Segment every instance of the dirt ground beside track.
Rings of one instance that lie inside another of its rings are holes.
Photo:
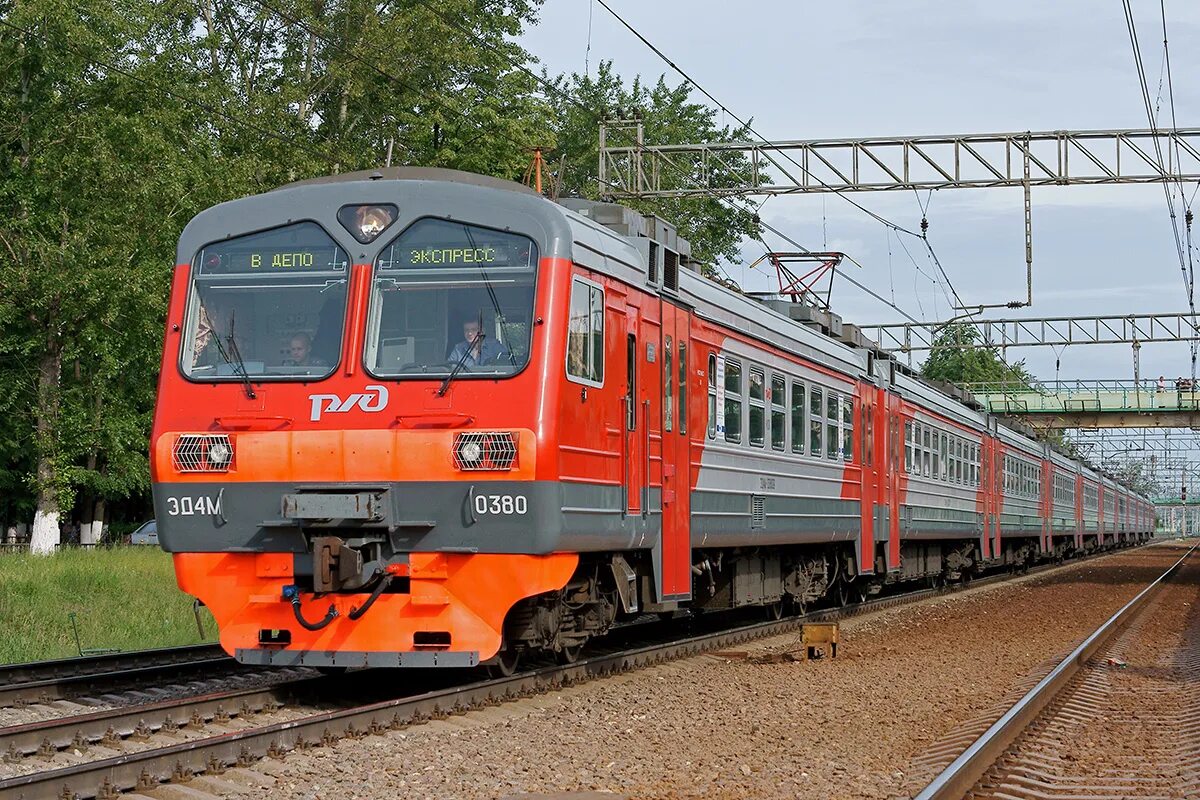
[[[601,791],[632,798],[903,798],[934,774],[909,774],[913,758],[965,721],[993,707],[1006,692],[1053,657],[1061,657],[1183,553],[1177,546],[1166,545],[1134,550],[1044,574],[865,615],[842,623],[839,658],[803,663],[763,663],[699,656],[436,722],[260,762],[257,769],[275,778],[273,787],[255,795],[276,798],[494,798],[529,793]],[[756,642],[750,652],[784,649],[794,636]]]

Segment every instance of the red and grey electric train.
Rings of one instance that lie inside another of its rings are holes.
[[[509,668],[523,651],[546,650],[572,660],[585,642],[622,619],[649,612],[761,605],[778,614],[785,605],[869,595],[890,582],[942,580],[1147,539],[1155,521],[1148,499],[928,384],[867,343],[798,322],[787,304],[758,302],[703,278],[670,224],[616,205],[570,200],[557,204],[517,184],[447,170],[391,169],[305,181],[216,206],[195,217],[182,234],[174,273],[152,446],[154,497],[162,546],[173,554],[179,585],[212,609],[224,648],[244,663],[322,666],[470,666],[486,662]]]

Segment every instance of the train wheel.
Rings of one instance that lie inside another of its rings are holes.
[[[556,660],[563,665],[573,664],[578,661],[584,647],[583,643],[569,646],[563,646],[562,649],[556,652]]]
[[[765,613],[768,621],[777,621],[783,618],[785,602],[782,598],[774,603],[770,603],[764,606]],[[799,613],[803,613],[802,606],[797,606],[801,609]]]
[[[840,581],[837,586],[835,600],[838,607],[844,607],[850,604],[851,600],[851,586],[844,581]]]
[[[493,677],[510,677],[518,670],[520,659],[520,651],[504,647],[487,664],[488,673]]]

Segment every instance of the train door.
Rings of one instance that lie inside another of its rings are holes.
[[[647,508],[645,495],[647,482],[646,472],[647,456],[645,444],[648,425],[643,411],[645,388],[638,379],[639,366],[638,309],[631,306],[626,309],[625,344],[625,394],[623,403],[624,411],[623,481],[625,498],[623,510],[625,514],[645,516]]]
[[[978,490],[982,499],[981,557],[988,560],[991,556],[992,503],[991,492],[991,463],[992,443],[991,438],[986,431],[981,437],[980,452],[980,484]],[[977,500],[977,510],[981,509],[980,504]]]
[[[1039,512],[1041,517],[1042,535],[1042,552],[1050,552],[1054,549],[1053,534],[1054,499],[1047,490],[1053,479],[1053,464],[1044,456],[1041,460],[1042,467],[1039,491]]]
[[[1082,476],[1078,471],[1078,464],[1076,464],[1076,473],[1073,477],[1074,493],[1074,510],[1075,520],[1074,539],[1076,550],[1082,553],[1083,545],[1083,537],[1085,528],[1085,524],[1083,514],[1083,501],[1084,497]]]
[[[1000,520],[1002,515],[1004,498],[1003,491],[1003,451],[998,434],[998,420],[993,419],[989,421],[991,445],[990,472],[990,483],[987,493],[990,498],[990,509],[989,513],[991,528],[992,558],[1000,558],[1002,553]]]
[[[885,394],[889,421],[886,469],[883,483],[884,495],[884,502],[887,507],[889,539],[888,556],[888,569],[896,569],[900,568],[900,553],[901,507],[902,503],[901,480],[903,455],[905,444],[902,411],[902,399],[897,393],[889,391]]]
[[[864,383],[859,386],[857,430],[859,434],[857,445],[857,462],[859,467],[860,521],[860,563],[874,563],[877,551],[877,543],[881,538],[880,526],[876,516],[878,486],[874,475],[873,460],[873,442],[869,441],[870,437],[870,424],[874,386]]]
[[[687,396],[690,352],[688,311],[664,300],[662,307],[661,347],[662,391],[661,464],[662,486],[662,571],[660,599],[664,601],[691,599],[690,512],[691,472],[688,410],[693,399]]]

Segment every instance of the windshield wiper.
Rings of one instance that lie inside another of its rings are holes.
[[[221,343],[221,336],[214,331],[214,341],[220,355],[225,362],[235,368],[235,373],[241,376],[245,392],[249,400],[257,398],[243,358],[234,337],[234,320],[231,314],[228,338],[228,343],[233,356],[232,360],[229,353]]]
[[[466,360],[470,355],[476,342],[479,342],[481,360],[483,355],[482,341],[487,337],[483,330],[482,319],[482,311],[480,311],[479,318],[479,329],[475,340],[472,341],[470,346],[466,348],[451,372],[448,374],[435,394],[439,397],[444,396],[450,384],[464,366]]]
[[[504,333],[504,315],[497,297],[495,289],[484,268],[480,265],[479,269],[492,304],[497,316],[498,329],[502,338]],[[516,368],[517,364],[511,347],[507,342],[498,339],[498,344],[504,348],[513,367]],[[466,230],[468,239],[473,248],[477,246],[475,241],[469,230]],[[480,330],[482,334],[482,310],[480,310]]]

